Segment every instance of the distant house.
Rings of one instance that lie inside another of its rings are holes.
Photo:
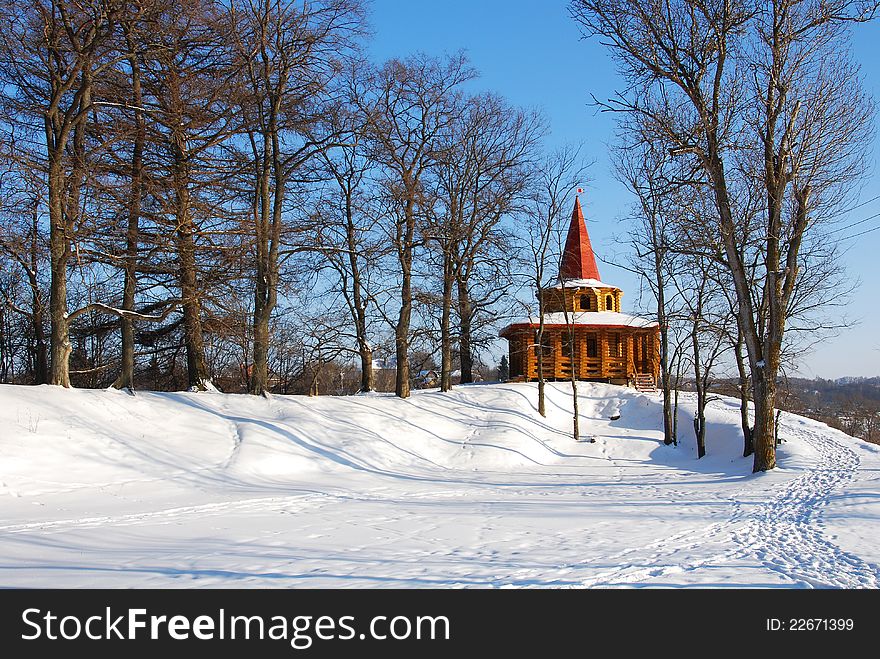
[[[621,312],[622,289],[601,281],[580,203],[576,198],[559,271],[558,285],[538,290],[544,312],[543,342],[539,342],[540,317],[533,317],[516,321],[501,330],[500,336],[508,340],[510,380],[538,380],[538,352],[542,350],[542,367],[544,379],[563,380],[571,378],[573,369],[577,379],[604,381],[623,384],[633,383],[642,388],[653,389],[659,373],[659,326],[656,322]]]
[[[441,378],[441,372],[437,369],[429,369],[417,373],[414,379],[414,385],[418,388],[432,388],[440,386]],[[461,370],[454,370],[449,374],[453,384],[460,384]]]
[[[377,358],[372,360],[372,367],[374,371],[387,370],[395,370],[397,366],[397,362],[396,357],[390,357],[386,359]]]

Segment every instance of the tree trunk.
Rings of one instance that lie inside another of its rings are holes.
[[[253,361],[249,384],[249,392],[253,395],[264,395],[268,390],[269,325],[271,312],[269,305],[267,286],[262,268],[257,268],[257,273],[255,289],[255,300],[253,316]]]
[[[704,290],[702,286],[697,291],[696,307],[693,312],[691,332],[695,385],[697,396],[697,404],[693,422],[698,452],[698,460],[705,455],[705,418],[704,413],[706,402],[706,382],[702,373],[701,352],[699,338],[699,329],[703,314],[703,300]]]
[[[277,303],[278,268],[278,255],[282,218],[282,206],[286,176],[280,152],[279,128],[277,118],[277,103],[273,103],[269,113],[268,121],[260,136],[262,143],[262,159],[258,171],[257,207],[255,211],[255,241],[256,245],[255,301],[253,323],[253,368],[250,385],[250,394],[263,395],[268,391],[269,368],[270,321]]]
[[[702,397],[698,395],[699,401],[698,399],[697,413],[695,414],[693,423],[694,425],[698,451],[698,460],[706,455],[705,442],[705,420]]]
[[[580,442],[579,425],[579,413],[576,366],[574,335],[569,324],[569,343],[571,354],[571,383],[573,407],[573,439]],[[568,315],[566,311],[566,323],[568,323]]]
[[[766,471],[776,467],[775,421],[774,409],[775,393],[775,384],[762,374],[757,377],[753,376],[754,406],[754,453],[753,472]],[[756,370],[760,373],[760,367]]]
[[[143,152],[145,140],[145,120],[142,112],[136,109],[134,114],[135,130],[130,173],[131,177],[124,269],[124,281],[122,309],[134,312],[137,280],[137,271],[139,232],[139,223],[142,199],[143,163]],[[135,337],[133,320],[129,317],[121,316],[121,371],[113,386],[119,389],[134,390]],[[136,53],[129,56],[132,80],[132,101],[135,108],[142,108],[142,99],[139,64]],[[129,49],[134,53],[132,41],[128,39]]]
[[[34,384],[47,384],[49,380],[49,370],[48,353],[44,327],[44,303],[39,287],[39,282],[37,278],[38,264],[38,238],[39,234],[38,215],[38,201],[35,199],[33,211],[30,253],[30,269],[28,273],[32,300],[32,311],[31,318],[34,341],[33,365],[34,371]]]
[[[50,230],[50,348],[51,353],[49,382],[54,385],[69,387],[69,357],[72,349],[69,337],[69,324],[67,320],[67,266],[70,253],[70,243],[62,205],[63,183],[61,153],[50,153],[48,177],[48,186]]]
[[[706,455],[705,443],[705,435],[706,425],[705,420],[706,388],[700,366],[700,352],[696,332],[695,330],[692,335],[694,355],[694,366],[695,384],[697,396],[697,401],[696,410],[693,421],[698,454],[698,460]]]
[[[365,342],[360,342],[359,348],[361,363],[361,380],[360,391],[365,393],[374,390],[374,377],[372,365],[372,350],[369,344]]]
[[[472,315],[473,311],[466,279],[460,276],[457,281],[458,287],[458,301],[460,321],[460,331],[459,346],[461,373],[461,384],[474,382],[472,344]]]
[[[741,333],[738,331],[734,349],[735,356],[739,378],[739,385],[741,426],[743,433],[743,457],[747,457],[753,453],[754,449],[752,439],[753,433],[749,418],[749,398],[748,394],[749,388],[744,356],[742,352],[743,343]]]
[[[185,150],[181,145],[184,138],[176,135],[175,146],[175,192],[177,197],[176,220],[177,224],[176,237],[179,266],[178,276],[181,292],[184,321],[184,336],[187,366],[188,386],[192,389],[203,391],[207,389],[209,380],[204,359],[204,345],[201,318],[201,293],[198,285],[195,254],[194,228],[191,216],[189,188],[189,178],[184,157]]]
[[[736,239],[737,234],[728,193],[723,163],[718,153],[716,140],[710,136],[708,161],[705,165],[712,179],[712,186],[719,215],[722,241],[735,288],[737,304],[736,315],[739,330],[746,346],[752,378],[752,390],[755,412],[755,422],[752,435],[755,452],[753,471],[765,471],[776,466],[772,411],[775,404],[775,387],[766,380],[768,370],[761,340],[756,325],[750,285]]]
[[[272,154],[266,154],[260,178],[259,202],[255,219],[257,229],[255,237],[256,255],[256,265],[254,289],[253,340],[253,366],[248,391],[254,395],[265,395],[269,389],[269,371],[270,321],[277,302],[278,256],[278,242],[280,235],[281,211],[280,205],[283,193],[283,173],[276,157],[277,135],[264,136],[264,150],[272,149]],[[269,171],[268,166],[271,159],[274,188],[270,189]]]
[[[120,319],[121,325],[121,368],[120,373],[113,386],[118,389],[134,390],[134,364],[135,360],[134,349],[134,328],[132,319],[123,315]],[[129,235],[126,258],[122,308],[126,310],[134,310],[136,279],[134,260],[136,258],[137,240],[135,236],[133,248],[131,239],[132,227],[129,223]],[[137,231],[137,224],[135,224],[135,234]]]
[[[204,358],[204,346],[201,321],[201,307],[194,254],[195,250],[191,224],[187,223],[181,226],[177,233],[180,268],[179,274],[182,299],[188,381],[188,387],[206,391],[208,380]]]
[[[402,304],[395,330],[395,343],[397,364],[396,371],[395,394],[401,398],[406,398],[410,396],[410,371],[408,359],[409,339],[409,329],[412,305],[411,292],[407,276],[407,285],[402,288],[401,297]]]
[[[545,390],[545,382],[543,374],[543,363],[544,325],[544,321],[543,304],[539,303],[539,313],[540,317],[539,326],[535,350],[536,350],[536,357],[538,376],[538,412],[542,417],[546,417]]]
[[[672,407],[668,352],[669,343],[667,321],[665,310],[665,284],[662,267],[662,255],[655,246],[655,278],[657,286],[657,314],[660,333],[660,363],[661,387],[663,394],[663,409],[664,445],[675,444],[675,439],[672,418]],[[655,236],[655,245],[658,241]]]
[[[365,393],[374,390],[373,352],[367,336],[367,305],[362,296],[362,283],[360,267],[358,260],[359,251],[358,246],[358,231],[355,220],[352,197],[353,193],[352,186],[344,186],[346,201],[346,240],[352,287],[352,303],[356,335],[361,363],[361,380],[360,391]]]
[[[444,250],[443,261],[443,281],[441,323],[441,376],[440,389],[444,392],[451,390],[452,352],[451,325],[450,319],[451,315],[453,283],[452,267],[452,260],[447,250]]]
[[[410,198],[405,201],[403,235],[403,242],[398,244],[398,252],[400,261],[402,278],[401,293],[401,305],[395,330],[395,344],[397,361],[395,391],[396,395],[401,398],[406,398],[410,396],[410,367],[408,359],[409,345],[409,333],[411,321],[412,305],[412,295],[411,282],[412,274],[413,242],[415,234],[415,201]]]
[[[50,226],[50,260],[51,282],[50,294],[51,358],[50,383],[70,388],[69,358],[72,350],[69,334],[70,323],[67,317],[67,268],[70,255],[71,234],[75,226],[79,207],[80,191],[85,174],[85,111],[91,103],[89,65],[87,62],[80,75],[77,106],[68,110],[76,117],[64,126],[65,118],[60,118],[61,113],[58,107],[44,118],[47,143],[48,167],[48,187]],[[73,165],[69,180],[65,181],[63,158],[68,137],[72,134]]]

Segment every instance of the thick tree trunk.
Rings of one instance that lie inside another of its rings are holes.
[[[451,321],[451,312],[453,293],[452,261],[448,254],[444,254],[444,265],[441,317],[441,376],[440,389],[444,392],[451,390],[452,354]]]
[[[415,201],[411,198],[405,202],[405,211],[402,242],[398,241],[398,251],[401,268],[402,279],[401,292],[401,305],[395,330],[396,360],[397,358],[395,392],[398,397],[405,398],[410,397],[410,367],[408,358],[409,346],[409,336],[412,308],[412,293],[411,282],[412,276],[413,242],[415,234]]]
[[[188,386],[198,390],[206,390],[209,379],[204,361],[204,345],[201,320],[201,310],[200,293],[197,281],[195,258],[195,249],[192,225],[188,222],[180,226],[177,233],[179,266],[179,279],[181,291],[184,322],[185,348],[186,353]]]
[[[374,388],[374,378],[372,364],[372,349],[368,343],[364,342],[359,344],[359,350],[361,362],[361,377],[360,392],[371,392]]]
[[[85,176],[85,112],[91,102],[89,65],[85,65],[81,74],[75,119],[66,126],[58,126],[65,120],[60,118],[60,111],[56,108],[53,116],[48,115],[44,118],[48,160],[48,200],[50,220],[50,267],[51,277],[50,300],[51,351],[50,384],[70,387],[69,359],[72,349],[70,341],[67,301],[67,268],[70,255],[71,234],[76,224],[76,218],[79,211],[80,190]],[[72,134],[73,165],[69,180],[65,181],[64,164],[63,160],[67,139]]]
[[[131,178],[124,269],[124,281],[122,309],[134,312],[137,281],[138,248],[139,240],[139,224],[142,200],[143,162],[143,152],[145,140],[145,123],[143,113],[136,109],[134,114],[135,130],[130,173]],[[129,317],[121,316],[121,371],[113,386],[119,389],[134,390],[135,337],[133,320]],[[140,72],[136,54],[132,54],[129,58],[132,80],[132,100],[135,108],[139,108],[143,105],[140,81]],[[127,45],[134,52],[130,38]]]
[[[50,230],[50,348],[51,355],[49,384],[70,387],[69,370],[69,357],[72,349],[69,337],[69,324],[67,320],[67,266],[70,253],[70,243],[62,205],[63,184],[61,153],[50,153],[48,180],[48,187]]]
[[[753,472],[766,471],[776,467],[775,417],[774,410],[776,383],[762,374],[758,377],[753,376],[754,408],[755,421],[754,426],[754,453]]]
[[[120,373],[113,386],[118,389],[134,390],[134,368],[135,356],[134,345],[135,341],[133,320],[123,315],[120,319],[121,325],[121,368]],[[134,272],[134,264],[126,261],[122,306],[123,310],[134,310],[136,283],[136,276]],[[126,258],[132,261],[135,257],[131,249],[131,241],[129,241]],[[137,243],[135,238],[135,252]],[[131,232],[131,225],[128,230]]]
[[[458,277],[458,301],[460,321],[460,330],[459,347],[461,371],[461,377],[460,381],[462,384],[474,382],[472,343],[472,317],[473,311],[467,282],[465,277]]]
[[[201,293],[198,283],[195,251],[194,228],[191,215],[189,185],[189,178],[184,155],[185,149],[182,145],[186,138],[178,135],[175,140],[175,166],[176,221],[177,225],[176,238],[178,257],[178,276],[181,293],[184,322],[184,339],[186,355],[188,386],[192,389],[204,391],[208,388],[209,381],[204,356],[204,344],[201,317]]]
[[[267,155],[260,182],[259,205],[256,215],[257,230],[255,235],[256,251],[256,266],[254,287],[253,340],[253,363],[249,386],[249,392],[254,395],[265,395],[269,389],[269,371],[270,323],[277,299],[277,234],[280,230],[278,226],[280,222],[280,208],[276,209],[280,200],[278,187],[282,181],[275,181],[275,191],[270,190]],[[270,206],[272,215],[270,220]]]
[[[697,412],[694,418],[694,426],[698,452],[698,460],[706,455],[705,443],[705,428],[706,430],[703,402],[702,400],[698,400]]]
[[[410,284],[407,277],[407,285],[401,289],[401,307],[395,329],[395,343],[397,364],[396,371],[395,393],[398,397],[407,398],[410,394],[410,370],[408,358],[409,340],[409,331],[412,305]]]
[[[729,198],[723,164],[718,154],[715,140],[710,137],[708,162],[704,163],[712,179],[712,186],[720,221],[722,241],[735,288],[737,304],[736,315],[738,326],[746,347],[752,379],[752,390],[755,412],[755,422],[752,436],[755,452],[754,471],[765,471],[776,466],[772,411],[775,405],[775,386],[768,386],[766,379],[768,371],[761,340],[756,323],[750,285],[736,240],[736,231]]]
[[[268,122],[260,137],[262,141],[262,161],[259,166],[257,201],[255,212],[255,244],[256,248],[255,297],[253,324],[253,367],[249,388],[250,394],[263,395],[269,391],[269,375],[270,321],[277,303],[278,267],[278,255],[282,218],[282,204],[285,186],[285,173],[280,153],[279,129],[277,119],[277,102],[269,112]]]
[[[268,293],[263,274],[258,271],[255,292],[255,300],[253,318],[253,349],[252,354],[253,362],[249,385],[249,392],[254,395],[263,395],[269,390],[268,377],[269,342],[270,340],[269,325],[271,310],[269,306]]]

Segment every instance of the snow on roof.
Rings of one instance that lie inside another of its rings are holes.
[[[565,288],[569,289],[582,288],[608,288],[619,289],[619,287],[604,283],[597,279],[565,279],[550,288],[557,288],[555,289]]]
[[[600,312],[573,312],[568,314],[568,322],[575,325],[594,326],[609,326],[647,328],[659,327],[658,322],[623,313],[607,311]],[[561,312],[543,314],[545,326],[567,325],[565,313]],[[500,331],[501,335],[508,329],[517,325],[537,325],[541,322],[537,316],[515,321]]]

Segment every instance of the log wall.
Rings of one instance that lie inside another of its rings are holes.
[[[595,327],[575,327],[573,350],[567,350],[568,332],[566,328],[553,327],[545,329],[544,336],[543,376],[548,380],[568,380],[574,367],[577,379],[590,380],[631,380],[639,373],[652,373],[656,380],[659,376],[659,344],[656,329],[632,328],[603,328]],[[512,379],[538,380],[537,360],[538,349],[536,329],[524,329],[508,336],[510,373]],[[590,349],[594,341],[595,351]]]

